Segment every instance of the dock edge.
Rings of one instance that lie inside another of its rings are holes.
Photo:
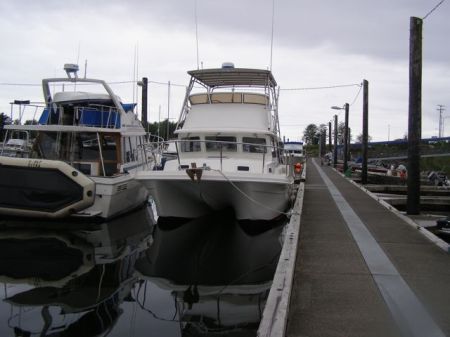
[[[285,238],[271,288],[264,309],[262,318],[257,333],[257,337],[284,337],[286,331],[291,292],[295,268],[299,235],[301,214],[302,213],[304,192],[305,188],[306,165],[305,163],[296,198],[292,210],[292,214],[289,222],[286,226]]]

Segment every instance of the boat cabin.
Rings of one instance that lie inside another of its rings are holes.
[[[192,162],[228,171],[269,172],[283,160],[279,138],[279,128],[277,110],[277,99],[278,95],[275,89],[276,83],[270,71],[252,69],[223,68],[219,69],[196,70],[188,72],[192,76],[175,134],[179,137],[176,142],[180,168],[184,168]],[[199,92],[191,92],[199,87],[204,89]]]
[[[73,90],[67,89],[51,94],[50,89],[57,82],[67,82],[69,79],[45,79],[43,85],[46,103],[36,124],[30,125],[11,125],[6,128],[11,135],[14,130],[26,130],[33,134],[34,140],[28,157],[55,160],[60,160],[68,163],[83,173],[90,176],[112,176],[124,173],[128,170],[136,167],[147,161],[144,146],[146,141],[145,136],[145,131],[133,112],[135,104],[122,104],[119,97],[114,94],[106,83],[100,80],[80,79],[72,80]],[[107,93],[96,93],[81,91],[77,89],[90,84],[99,84],[105,88]],[[22,104],[21,109],[25,108]]]

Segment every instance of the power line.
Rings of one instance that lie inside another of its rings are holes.
[[[41,86],[41,84],[24,83],[0,83],[1,86]]]
[[[355,103],[361,91],[363,86],[361,84],[357,94],[356,95],[354,99],[350,105],[351,106]]]
[[[424,20],[439,7],[445,0],[442,0],[422,18],[422,20]]]
[[[361,86],[360,82],[359,84],[350,84],[334,85],[328,86],[314,87],[310,87],[290,88],[280,88],[281,91],[299,91],[316,90],[333,89],[338,88],[351,87],[356,86],[361,87]]]
[[[10,83],[2,82],[4,83],[0,83],[0,86],[40,86],[43,84],[25,83]],[[133,80],[128,80],[126,81],[120,81],[106,82],[106,83],[111,85],[116,84],[126,84],[135,83],[139,81]],[[167,86],[167,82],[161,82],[148,80],[148,83],[150,83]],[[171,86],[183,87],[187,87],[185,85],[179,84],[171,83]],[[78,83],[77,81],[77,85],[92,85],[88,83]]]

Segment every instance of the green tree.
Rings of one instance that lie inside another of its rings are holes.
[[[4,129],[4,126],[10,124],[11,124],[11,120],[4,112],[0,113],[0,140],[3,140],[6,132]]]
[[[169,135],[167,138],[167,126],[168,120],[166,119],[163,121],[159,122],[147,123],[147,125],[144,125],[145,130],[154,136],[158,135],[166,140],[175,138],[174,132],[176,127],[176,123],[174,122],[169,122]]]
[[[362,133],[360,134],[356,137],[356,143],[362,143],[363,141],[363,137]],[[368,136],[368,142],[371,142],[372,140],[372,138],[369,134]]]
[[[341,146],[344,142],[344,136],[345,122],[340,122],[338,125],[338,144],[341,144]],[[351,131],[349,128],[349,139],[351,143],[352,138]]]
[[[319,139],[318,134],[319,136],[319,129],[317,125],[315,124],[309,124],[305,129],[303,133],[303,139],[306,144],[313,145],[318,144]]]

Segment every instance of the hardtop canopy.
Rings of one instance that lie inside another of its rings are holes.
[[[237,86],[258,86],[263,87],[267,86],[272,87],[276,87],[277,84],[270,70],[239,68],[218,68],[216,69],[210,69],[194,70],[188,71],[188,74],[192,76],[199,83],[211,88]]]

